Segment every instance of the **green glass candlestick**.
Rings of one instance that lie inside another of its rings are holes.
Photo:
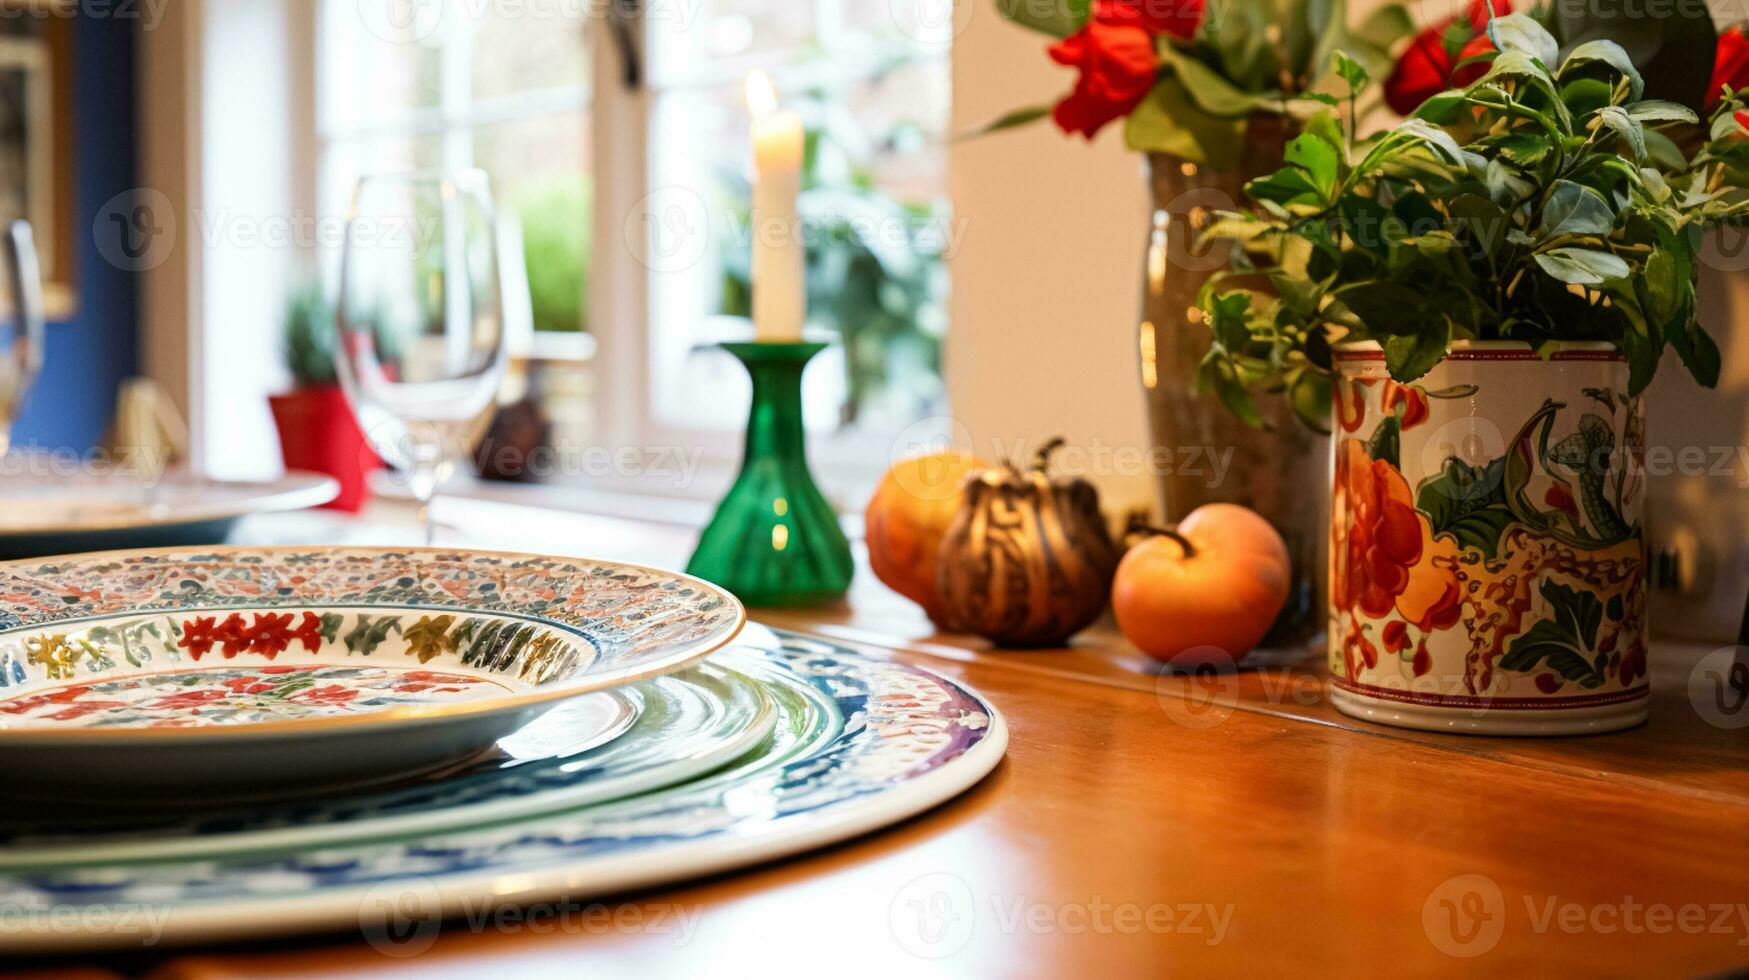
[[[819,343],[723,343],[722,347],[744,364],[752,380],[752,396],[742,464],[737,478],[704,531],[686,572],[725,587],[750,606],[789,606],[827,603],[844,596],[854,569],[850,548],[836,515],[815,484],[806,462],[800,381],[807,362],[827,346]]]

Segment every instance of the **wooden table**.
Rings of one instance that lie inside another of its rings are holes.
[[[607,900],[624,918],[664,924],[622,928],[573,919],[570,931],[509,924],[447,927],[428,951],[410,961],[384,956],[353,934],[202,951],[160,951],[106,961],[101,969],[189,977],[431,971],[509,977],[564,970],[568,975],[858,975],[1095,976],[1316,973],[1427,975],[1476,972],[1695,975],[1749,963],[1749,731],[1707,723],[1688,698],[1690,674],[1708,649],[1664,644],[1654,652],[1652,722],[1632,732],[1578,739],[1524,740],[1432,735],[1359,723],[1331,709],[1318,656],[1211,679],[1160,678],[1108,627],[1091,629],[1066,650],[1003,653],[969,637],[937,636],[917,611],[862,571],[848,604],[816,612],[756,611],[755,618],[935,669],[980,689],[1006,713],[1012,735],[1005,763],[966,796],[890,830],[816,853],[720,877]],[[686,528],[581,516],[528,518],[490,508],[469,514],[485,545],[573,552],[670,565],[682,564],[693,537]]]

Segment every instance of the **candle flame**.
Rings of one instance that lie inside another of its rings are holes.
[[[756,69],[748,74],[745,83],[745,95],[748,106],[753,116],[760,117],[775,111],[778,106],[777,94],[771,81],[764,71]]]

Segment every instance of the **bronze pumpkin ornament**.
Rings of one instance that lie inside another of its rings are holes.
[[[1024,472],[1009,463],[972,475],[965,484],[962,504],[941,543],[937,581],[943,617],[956,628],[977,633],[1005,646],[1057,646],[1095,620],[1105,610],[1119,554],[1108,533],[1095,488],[1084,479],[1053,481],[1048,474],[1051,455],[1065,442],[1058,437],[1039,450],[1031,467]]]

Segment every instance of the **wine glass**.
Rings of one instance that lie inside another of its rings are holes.
[[[40,274],[31,226],[26,221],[18,220],[9,225],[4,239],[7,279],[7,302],[0,318],[0,456],[9,449],[11,429],[25,396],[42,367],[44,318]]]
[[[447,172],[370,175],[359,179],[347,223],[336,316],[339,339],[336,367],[343,389],[371,446],[403,476],[417,502],[426,543],[431,545],[437,532],[431,504],[439,486],[488,425],[507,363],[493,206],[488,177],[483,171],[471,169]]]

